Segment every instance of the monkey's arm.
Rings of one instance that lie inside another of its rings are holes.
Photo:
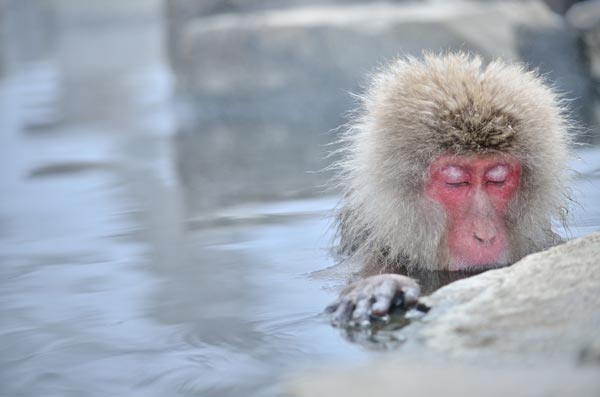
[[[331,313],[333,325],[345,325],[349,324],[364,325],[369,324],[370,316],[379,317],[384,316],[394,307],[408,308],[415,305],[420,294],[420,287],[414,279],[398,274],[379,274],[362,279],[351,284],[342,291],[336,301],[325,309],[326,313]]]

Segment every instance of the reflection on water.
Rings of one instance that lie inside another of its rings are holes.
[[[283,142],[258,154],[245,149],[260,146],[252,141],[255,132],[242,141],[230,134],[172,135],[175,130],[169,96],[171,81],[160,56],[159,4],[139,2],[133,16],[118,23],[106,16],[115,10],[94,11],[95,22],[84,26],[71,22],[71,15],[85,11],[86,6],[57,9],[64,23],[55,58],[23,59],[0,82],[1,141],[0,274],[0,384],[5,395],[244,395],[274,395],[278,389],[277,381],[288,369],[307,367],[316,361],[359,360],[367,354],[344,341],[318,314],[336,293],[332,286],[344,281],[311,278],[308,274],[331,264],[328,250],[327,215],[335,200],[325,198],[283,201],[269,204],[240,204],[268,198],[305,195],[316,184],[313,176],[297,171],[314,147],[308,142],[282,153]],[[279,159],[279,168],[267,167],[271,150]],[[245,198],[242,194],[248,186],[256,186]],[[264,167],[251,164],[254,155]],[[274,195],[278,183],[282,194]]]
[[[85,395],[206,396],[277,395],[278,382],[285,372],[327,362],[357,362],[369,356],[369,351],[347,341],[318,314],[336,295],[336,287],[344,282],[343,271],[312,276],[313,272],[332,265],[328,217],[336,199],[311,196],[322,177],[298,171],[313,168],[315,137],[306,137],[306,141],[283,140],[268,150],[247,152],[255,133],[219,134],[183,131],[176,136],[169,96],[171,81],[161,59],[159,5],[152,2],[134,2],[117,22],[110,18],[113,6],[95,10],[93,24],[74,24],[72,14],[83,13],[87,6],[67,1],[57,11],[63,24],[55,58],[31,60],[14,67],[0,79],[0,137],[2,181],[0,188],[0,383],[6,396]],[[585,209],[576,211],[573,235],[586,234],[600,227],[600,153],[589,150],[575,166],[584,171],[575,188]],[[379,345],[394,335],[385,328],[367,338]],[[277,163],[270,162],[271,151]]]

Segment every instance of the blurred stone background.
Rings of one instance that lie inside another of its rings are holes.
[[[265,169],[275,167],[283,170],[269,182],[292,195],[303,195],[302,186],[311,186],[324,180],[327,175],[310,173],[327,165],[323,158],[327,150],[325,145],[335,140],[335,133],[327,133],[349,120],[347,114],[357,105],[349,93],[359,93],[367,75],[380,65],[400,55],[459,50],[478,53],[489,59],[498,57],[523,62],[544,74],[570,101],[574,117],[586,133],[579,141],[591,142],[598,117],[597,105],[598,77],[594,63],[599,22],[598,2],[586,1],[577,4],[578,12],[571,12],[573,1],[404,1],[382,2],[350,0],[300,1],[218,1],[168,0],[166,4],[169,60],[176,77],[176,90],[183,103],[179,150],[190,153],[180,165],[181,175],[196,175],[206,168],[206,162],[223,160],[239,166],[222,170],[222,178],[249,178],[258,182],[249,187],[257,196],[273,190],[249,174],[265,175]],[[292,152],[282,149],[291,145],[295,148]],[[203,141],[196,138],[198,133],[205,135]]]
[[[600,8],[597,1],[397,1],[381,2],[358,0],[166,0],[162,3],[164,38],[164,55],[173,72],[176,127],[175,140],[177,169],[190,205],[201,211],[217,205],[234,204],[242,196],[246,199],[305,197],[320,193],[331,174],[322,171],[332,160],[325,158],[336,138],[336,128],[348,121],[349,112],[357,105],[350,93],[359,93],[369,73],[395,57],[409,54],[418,56],[423,51],[468,51],[481,54],[487,59],[499,57],[523,62],[541,72],[569,99],[574,118],[581,128],[580,142],[594,142],[598,120],[598,99]],[[51,59],[57,33],[57,19],[64,18],[71,0],[40,1],[0,0],[0,71],[9,68],[19,60],[41,57]],[[130,8],[129,16],[134,24],[147,19],[142,1],[131,0],[103,7],[101,14],[109,16],[111,7]],[[60,114],[38,110],[29,116],[33,125],[60,119]],[[56,16],[56,4],[61,4],[62,16]],[[58,78],[54,90],[61,90]],[[11,34],[19,40],[7,40]]]

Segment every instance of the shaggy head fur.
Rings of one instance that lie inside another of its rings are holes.
[[[440,206],[425,197],[424,188],[429,163],[442,154],[477,154],[500,153],[514,156],[522,162],[521,188],[510,204],[506,220],[510,243],[510,263],[530,253],[555,244],[560,240],[551,229],[551,218],[563,219],[567,162],[569,155],[568,125],[564,110],[557,95],[536,73],[525,71],[522,66],[494,61],[485,66],[479,57],[462,54],[450,54],[445,56],[425,55],[423,59],[405,58],[397,61],[375,75],[368,87],[357,117],[343,137],[343,158],[337,165],[344,194],[337,218],[341,252],[365,265],[365,273],[391,272],[403,267],[410,268],[445,269],[449,260],[445,242],[446,218]]]

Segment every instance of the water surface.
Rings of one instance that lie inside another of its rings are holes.
[[[95,395],[194,396],[276,395],[285,374],[317,365],[362,362],[392,340],[386,337],[361,340],[329,325],[319,314],[334,298],[348,273],[343,268],[321,272],[332,266],[330,216],[337,198],[322,195],[317,185],[323,178],[309,173],[318,164],[307,162],[306,142],[282,140],[276,148],[257,148],[249,157],[246,148],[254,141],[240,131],[219,134],[201,130],[180,129],[171,100],[172,79],[162,57],[159,5],[149,2],[119,19],[102,19],[96,11],[87,24],[75,23],[73,15],[86,12],[86,6],[57,8],[63,22],[53,53],[23,61],[0,78],[0,160],[2,172],[0,216],[0,380],[3,396]],[[592,148],[583,150],[573,167],[581,171],[574,188],[579,205],[574,207],[572,229],[564,234],[575,237],[600,229],[600,151]]]

